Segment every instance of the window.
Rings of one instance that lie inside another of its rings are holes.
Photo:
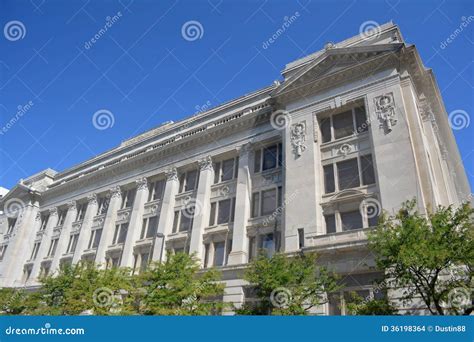
[[[353,110],[355,110],[356,130],[357,133],[360,133],[368,131],[368,123],[369,123],[367,119],[365,110],[364,106],[360,106],[362,107],[357,107]]]
[[[64,223],[66,217],[67,211],[68,210],[62,209],[64,210],[59,210],[58,213],[58,221],[57,226],[62,226]]]
[[[126,239],[128,228],[128,223],[123,223],[125,224],[116,225],[113,240],[113,244],[117,244],[124,243]]]
[[[361,214],[359,210],[355,210],[353,211],[340,213],[342,228],[343,231],[346,231],[355,229],[359,229],[363,227],[363,223]]]
[[[173,229],[173,233],[177,232],[179,221],[179,213],[180,213],[179,211],[175,211],[174,214]]]
[[[224,182],[225,181],[231,180],[237,177],[238,165],[238,157],[236,158],[228,159],[221,162],[217,162],[213,164],[214,172],[214,184],[219,183],[220,181]]]
[[[40,242],[36,242],[33,247],[32,254],[31,252],[30,260],[35,260],[37,256],[40,246]]]
[[[180,190],[179,192],[195,190],[197,188],[198,174],[197,170],[190,170],[180,175]]]
[[[274,234],[270,232],[270,234],[261,235],[260,238],[259,245],[259,249],[268,257],[272,257],[276,250],[276,242],[274,238]]]
[[[45,215],[41,215],[41,222],[40,231],[45,230],[49,219],[49,215],[47,214],[43,214]]]
[[[194,212],[194,208],[186,208],[182,210],[181,209],[180,221],[179,230],[180,232],[189,231],[192,229],[193,218],[192,216]]]
[[[204,245],[204,268],[207,268],[209,264],[209,258],[210,248],[210,244],[208,243]]]
[[[74,253],[76,248],[79,236],[79,234],[73,234],[72,236],[71,234],[69,241],[67,249],[67,253],[70,254],[70,253]]]
[[[277,202],[276,189],[272,189],[270,190],[262,191],[261,215],[269,215],[273,213],[275,211]]]
[[[109,198],[106,196],[102,196],[104,197],[99,197],[98,201],[97,214],[95,215],[102,215],[107,213],[107,211],[109,203]]]
[[[257,191],[256,193],[253,193],[252,198],[252,217],[258,217],[259,215],[259,207],[260,199],[259,201],[260,195]]]
[[[249,237],[249,252],[248,257],[249,261],[253,260],[255,255],[255,251],[256,243],[255,245],[256,239],[256,237],[252,236],[254,237]]]
[[[142,232],[141,230],[140,239],[141,239],[154,237],[156,234],[158,222],[158,218],[157,216],[153,216],[153,217],[143,219]]]
[[[329,215],[324,215],[326,227],[326,233],[328,234],[335,233],[336,231],[336,226],[335,215],[333,214]]]
[[[17,218],[8,218],[8,225],[7,234],[11,234],[16,224],[17,220]]]
[[[160,200],[163,198],[165,186],[165,180],[157,180],[159,181],[152,182],[149,187],[148,202],[160,199]]]
[[[337,163],[338,178],[339,190],[357,187],[360,186],[359,173],[358,167],[357,158],[343,161]]]
[[[298,235],[299,249],[303,248],[305,245],[305,243],[304,238],[305,240],[304,233],[304,228],[300,228],[299,230],[298,228]]]
[[[51,240],[50,248],[49,248],[47,256],[49,257],[53,257],[55,254],[57,247],[57,246],[59,239],[57,238]]]
[[[6,252],[8,245],[3,245],[1,246],[0,247],[0,261],[2,261],[6,253]]]
[[[368,131],[368,120],[367,122],[365,107],[362,105],[343,112],[319,119],[319,125],[323,143],[329,142],[333,140],[339,139],[353,135],[355,133],[362,133]]]
[[[80,204],[77,208],[76,218],[75,221],[82,221],[84,218],[87,208],[87,203],[82,203],[84,204]]]
[[[277,167],[282,166],[283,162],[282,157],[282,144],[274,144],[276,145],[271,145],[255,151],[254,158],[255,156],[254,163],[254,172],[256,173],[267,170],[273,169]]]
[[[215,221],[216,209],[217,202],[212,202],[214,203],[211,203],[210,211],[210,215],[209,226],[213,226],[215,225]]]
[[[102,231],[102,229],[96,229],[91,232],[91,236],[89,242],[88,249],[95,248],[97,248],[99,245],[101,237]]]
[[[223,200],[211,203],[210,222],[210,227],[214,225],[216,221],[216,210],[217,212],[217,224],[224,224],[228,223],[233,222],[234,217],[235,203],[235,198]]]
[[[214,260],[213,265],[216,266],[220,266],[224,265],[225,249],[225,242],[217,242],[215,243],[214,244]]]
[[[324,176],[325,193],[331,193],[335,191],[334,171],[334,168],[332,164],[328,165],[323,166]]]
[[[349,111],[339,114],[333,116],[333,123],[334,135],[335,139],[338,139],[352,135],[354,130],[353,122],[353,118],[352,111]]]
[[[325,143],[331,141],[331,120],[329,116],[328,118],[324,118],[320,120],[320,127],[322,139],[322,143]]]
[[[120,209],[130,208],[133,206],[134,198],[135,200],[136,189],[132,189],[128,190],[122,191],[122,200]]]
[[[375,184],[375,177],[372,159],[372,154],[367,154],[369,155],[364,155],[360,156],[360,160],[362,176],[362,181],[363,185]]]

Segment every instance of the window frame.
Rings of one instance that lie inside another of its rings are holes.
[[[274,143],[268,144],[254,150],[254,158],[253,173],[257,174],[258,173],[266,172],[270,170],[275,170],[281,168],[283,165],[283,146],[281,142]],[[265,152],[272,148],[277,148],[274,156],[275,160],[275,167],[266,168],[264,169],[265,156]]]
[[[363,133],[368,132],[368,127],[370,123],[367,117],[367,109],[364,103],[359,103],[349,107],[343,108],[333,113],[329,113],[318,118],[319,133],[321,134],[322,140],[322,144],[326,144],[344,139],[359,134]],[[336,138],[334,123],[334,117],[351,111],[352,125],[352,134],[347,135],[342,137]],[[360,114],[360,109],[363,109],[363,113],[365,114],[365,122],[361,125],[363,128],[359,130],[359,119],[358,114]],[[329,127],[330,139],[327,141],[322,137],[326,137],[327,132],[323,132],[322,128],[328,121],[329,119]]]

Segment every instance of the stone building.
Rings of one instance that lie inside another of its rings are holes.
[[[361,34],[338,43],[328,43],[322,50],[285,65],[281,81],[176,123],[169,122],[123,142],[115,148],[62,172],[48,169],[21,181],[1,198],[0,285],[8,287],[36,286],[38,276],[55,272],[62,263],[75,263],[81,260],[92,260],[106,267],[120,266],[131,267],[137,273],[151,262],[163,260],[168,252],[198,253],[203,268],[215,266],[221,269],[226,287],[223,301],[241,303],[251,294],[241,276],[247,264],[261,248],[270,254],[276,252],[318,251],[324,263],[341,275],[346,287],[344,291],[355,290],[364,295],[373,291],[372,280],[380,275],[366,246],[366,232],[374,226],[381,208],[393,213],[405,200],[416,198],[421,211],[437,206],[460,203],[471,192],[433,72],[424,66],[415,46],[405,43],[397,26],[388,22],[371,35]],[[319,309],[321,314],[344,314],[344,292]]]

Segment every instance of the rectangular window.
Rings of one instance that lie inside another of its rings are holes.
[[[144,237],[148,238],[151,238],[156,236],[158,225],[158,218],[157,216],[153,216],[153,217],[148,218],[148,223],[146,236]]]
[[[179,221],[179,211],[175,211],[174,214],[173,229],[173,233],[177,232]]]
[[[84,204],[80,204],[77,208],[77,211],[75,221],[82,221],[84,218],[87,208],[87,203],[82,203]]]
[[[142,227],[140,235],[140,240],[143,239],[144,239],[146,231],[147,223],[147,219],[143,219],[142,222]]]
[[[277,145],[273,145],[263,149],[263,160],[262,171],[263,171],[275,168],[277,165]]]
[[[102,231],[102,229],[96,229],[91,232],[91,237],[89,241],[88,249],[95,248],[97,248],[99,245],[101,237]]]
[[[336,226],[335,215],[333,214],[329,214],[331,215],[324,215],[326,227],[326,234],[336,233]]]
[[[349,111],[339,114],[333,116],[333,124],[335,139],[338,139],[352,135],[354,130],[353,123],[352,110],[349,110]]]
[[[128,223],[123,223],[125,224],[117,225],[116,227],[114,236],[113,240],[113,244],[117,244],[124,243],[125,241],[128,229]]]
[[[278,145],[278,165],[279,167],[283,166],[283,150],[282,145],[280,142]]]
[[[76,248],[79,236],[79,234],[73,234],[72,236],[71,234],[69,241],[67,249],[67,253],[74,253]]]
[[[360,185],[359,172],[358,167],[357,158],[343,161],[337,163],[338,178],[339,190],[342,190],[350,188],[359,187]]]
[[[268,257],[272,257],[276,250],[276,247],[273,233],[269,233],[271,234],[267,234],[260,236],[260,248],[267,256]]]
[[[186,176],[186,174],[184,173],[179,176],[179,193],[182,193],[184,191],[184,187]]]
[[[299,230],[298,228],[298,237],[299,245],[299,249],[303,248],[305,245],[305,243],[304,238],[305,240],[304,233],[304,228],[300,228]]]
[[[335,191],[334,171],[334,168],[332,164],[328,165],[323,166],[324,176],[325,193],[331,193]]]
[[[259,213],[259,212],[260,194],[257,192],[252,194],[252,217],[256,217],[260,216]]]
[[[218,213],[217,224],[221,224],[228,223],[230,219],[231,201],[232,200],[229,199],[225,200],[219,201]]]
[[[36,242],[34,245],[30,258],[30,260],[35,260],[37,256],[40,246],[40,242]]]
[[[149,187],[148,202],[160,199],[160,200],[163,198],[165,185],[165,180],[157,180],[159,181],[152,182]]]
[[[215,224],[216,206],[216,204],[218,203],[214,202],[212,204],[211,202],[210,215],[209,226],[214,226]]]
[[[357,229],[359,229],[363,227],[363,223],[361,214],[359,210],[355,210],[355,211],[340,213],[341,220],[342,226],[342,230],[345,231]]]
[[[209,243],[208,243],[204,245],[204,268],[207,268],[208,266],[209,261],[210,245]]]
[[[361,167],[362,175],[362,179],[363,185],[375,184],[375,176],[372,159],[372,154],[367,154],[369,155],[362,155],[360,158]]]
[[[218,243],[214,243],[214,266],[221,266],[224,264],[225,250],[225,242],[216,242]]]
[[[97,215],[102,215],[107,213],[108,206],[109,204],[109,198],[107,197],[102,197],[98,199],[98,206]]]
[[[225,181],[230,180],[234,178],[234,159],[230,159],[222,162],[222,170],[221,181]]]
[[[278,190],[277,199],[277,207],[281,208],[282,206],[282,202],[283,200],[282,195],[283,197],[282,192],[282,188],[280,185],[277,190]]]
[[[62,226],[64,223],[67,211],[68,210],[59,210],[58,213],[58,221],[57,226]]]
[[[190,214],[194,212],[194,209],[192,208],[186,208],[188,209],[183,209],[181,212],[180,223],[179,230],[180,232],[187,231],[191,230],[192,222],[192,218]]]
[[[259,149],[260,150],[255,150],[254,155],[254,173],[257,173],[261,171],[261,150]]]
[[[215,162],[214,164],[213,162],[214,175],[214,179],[213,184],[215,184],[219,183],[220,173],[220,162]]]
[[[41,231],[45,229],[46,229],[47,224],[49,219],[49,215],[42,215],[41,218],[41,225],[40,229]]]
[[[269,215],[273,213],[275,211],[276,207],[277,200],[276,195],[276,189],[272,189],[270,190],[262,191],[262,200],[261,215]]]
[[[366,115],[365,106],[355,107],[356,128],[356,132],[359,133],[366,132],[368,129],[368,123]]]
[[[320,128],[322,139],[322,143],[330,142],[331,140],[331,122],[330,117],[328,117],[320,120]]]
[[[51,242],[49,250],[47,255],[49,256],[47,257],[53,257],[55,254],[58,242],[59,239],[52,239]]]
[[[255,237],[249,237],[249,250],[248,257],[249,261],[252,261],[254,259],[255,255]]]
[[[197,183],[197,174],[198,176],[197,170],[191,170],[193,171],[188,171],[186,174],[186,178],[185,191],[188,191],[195,190]]]
[[[134,189],[130,189],[132,190],[127,190],[122,192],[122,198],[121,209],[127,208],[131,208],[133,205],[133,204],[135,197],[136,190]]]

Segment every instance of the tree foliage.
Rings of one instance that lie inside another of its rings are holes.
[[[392,287],[401,289],[402,293],[401,298],[404,303],[411,303],[417,298],[421,299],[426,309],[434,315],[455,314],[469,314],[473,311],[472,299],[474,250],[473,235],[473,215],[474,211],[468,204],[464,204],[457,208],[452,206],[446,207],[440,207],[434,212],[423,215],[417,211],[415,200],[404,203],[401,210],[395,216],[388,216],[385,212],[381,217],[378,227],[369,235],[369,246],[376,255],[377,266],[386,271],[386,278]]]
[[[258,300],[254,303],[249,303],[236,310],[237,314],[256,315],[307,315],[311,309],[326,302],[330,292],[336,291],[339,287],[336,283],[336,278],[326,268],[317,266],[317,254],[300,254],[289,257],[278,252],[269,258],[264,254],[260,254],[258,258],[250,263],[249,267],[245,274],[245,279],[253,286]]]

